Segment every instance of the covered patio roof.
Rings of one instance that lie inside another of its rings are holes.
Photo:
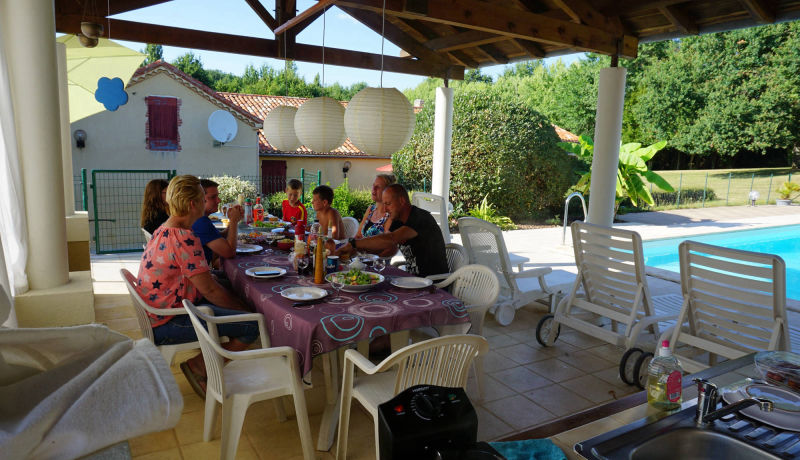
[[[635,58],[639,42],[659,40],[800,18],[800,0],[447,0],[386,0],[385,37],[401,49],[401,56],[384,56],[383,64],[386,71],[462,80],[466,69],[587,51]],[[334,5],[377,33],[381,34],[384,0],[321,0],[298,14],[295,0],[276,0],[273,13],[260,0],[243,0],[275,35],[275,40],[142,23],[108,18],[121,13],[162,3],[170,0],[110,0],[109,10],[92,17],[84,16],[83,0],[54,0],[57,32],[74,34],[80,32],[80,22],[88,20],[111,26],[116,39],[189,48],[316,63],[322,63],[322,46],[296,43],[296,35]],[[327,47],[325,51],[325,62],[332,65],[379,70],[381,66],[381,55]]]

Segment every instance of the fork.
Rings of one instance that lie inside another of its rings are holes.
[[[436,288],[433,284],[426,289],[427,292],[424,291],[415,295],[409,298],[411,299],[423,296],[428,294],[432,294],[435,293]]]

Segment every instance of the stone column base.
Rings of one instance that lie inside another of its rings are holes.
[[[68,326],[93,323],[95,319],[93,285],[90,271],[69,272],[69,283],[49,289],[31,290],[15,297],[15,309],[19,327],[24,328]]]

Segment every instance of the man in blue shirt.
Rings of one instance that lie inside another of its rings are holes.
[[[233,258],[236,254],[238,222],[243,218],[241,206],[235,206],[228,210],[229,226],[222,232],[216,229],[208,216],[217,211],[220,203],[217,182],[202,178],[201,182],[205,195],[205,206],[204,215],[195,221],[192,226],[192,230],[202,243],[206,260],[210,265],[215,255],[226,258]]]

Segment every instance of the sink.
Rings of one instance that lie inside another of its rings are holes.
[[[698,458],[729,459],[800,459],[800,433],[775,428],[750,419],[738,413],[730,414],[701,429],[695,425],[695,405],[691,404],[673,413],[662,413],[642,419],[620,428],[578,443],[574,446],[575,452],[588,459],[631,460],[644,460]]]
[[[687,427],[676,429],[654,437],[642,443],[631,450],[629,458],[633,460],[656,460],[661,459],[702,458],[737,459],[779,459],[780,457],[773,455],[740,440],[711,430]]]

